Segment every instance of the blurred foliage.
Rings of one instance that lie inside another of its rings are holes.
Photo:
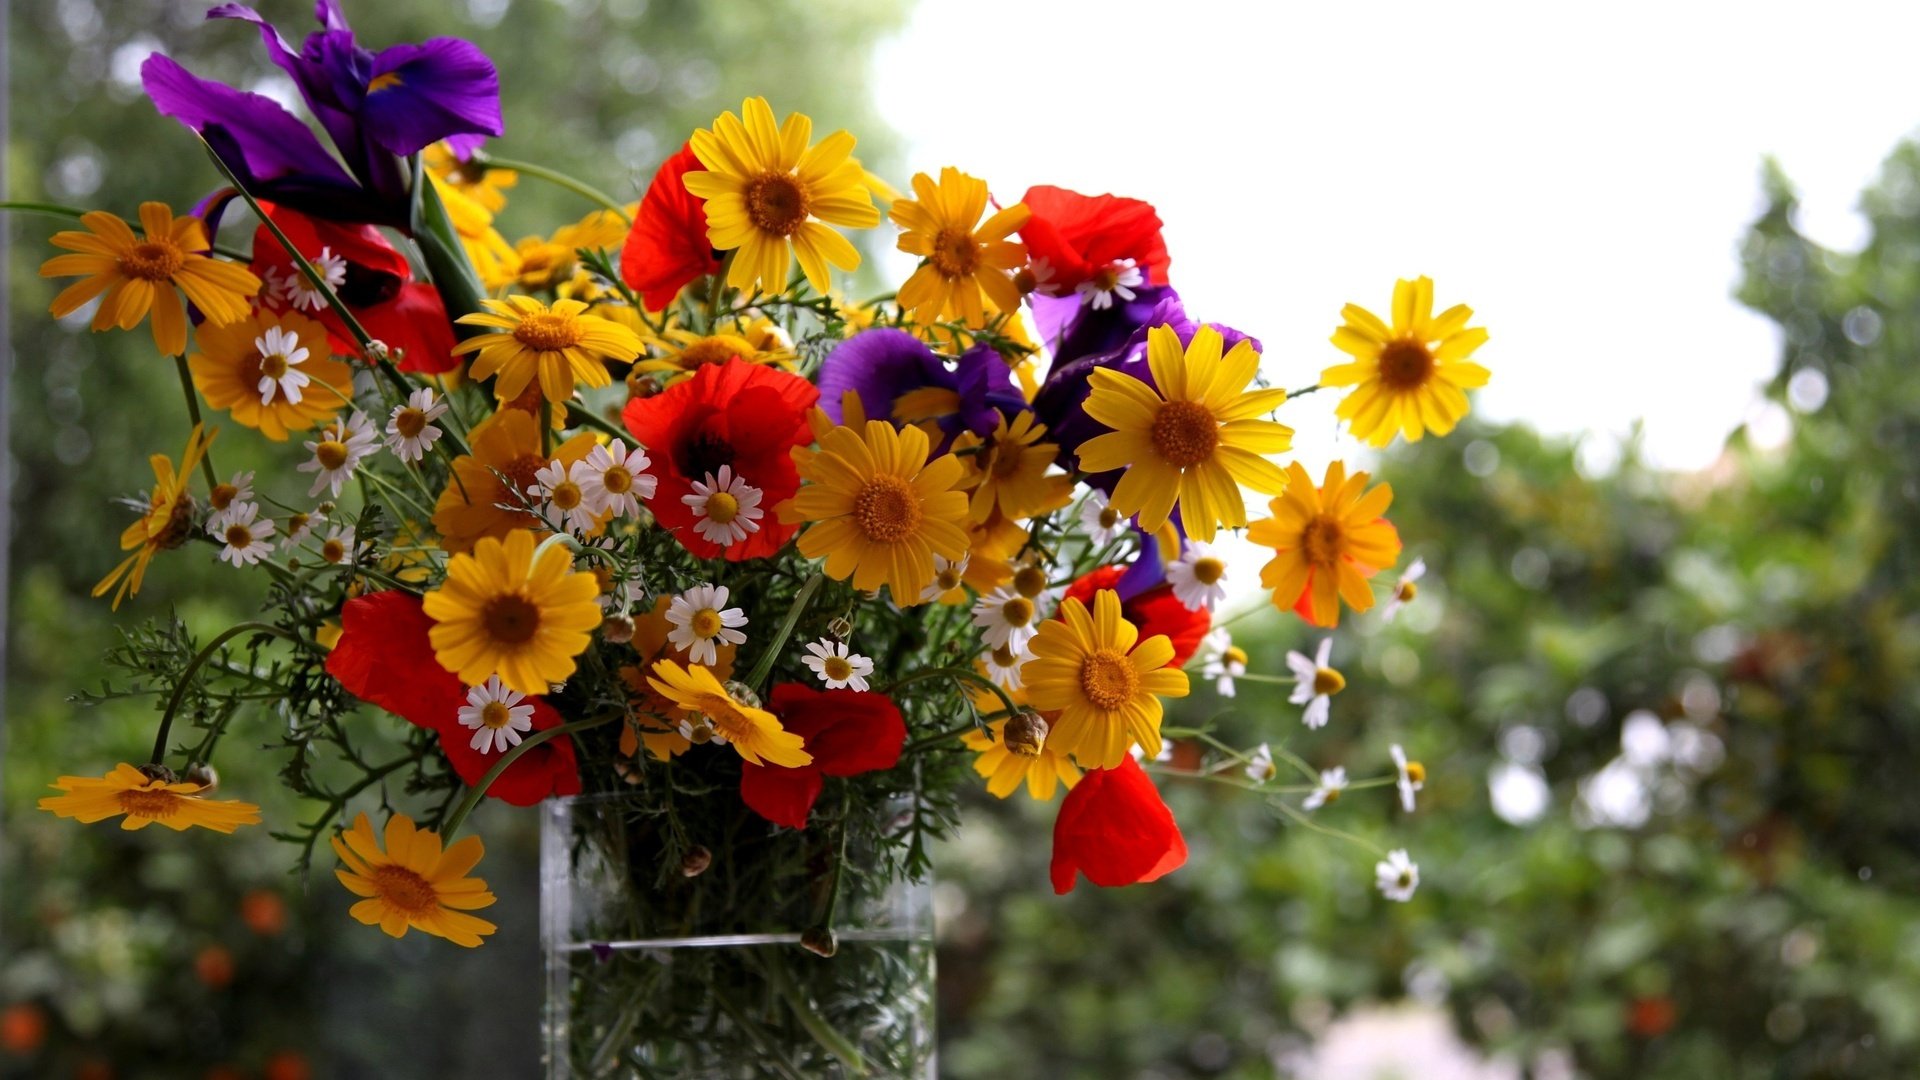
[[[1436,571],[1397,624],[1350,618],[1335,639],[1351,679],[1324,731],[1304,732],[1282,689],[1242,682],[1238,699],[1189,698],[1173,723],[1216,714],[1239,745],[1281,739],[1318,768],[1344,762],[1357,778],[1388,774],[1387,743],[1401,741],[1432,770],[1418,813],[1406,819],[1387,790],[1351,792],[1315,820],[1412,853],[1423,869],[1421,893],[1404,907],[1377,896],[1366,850],[1280,823],[1254,801],[1213,785],[1160,777],[1194,850],[1187,867],[1150,887],[1044,896],[1049,807],[974,822],[947,854],[943,1073],[956,1077],[1273,1076],[1338,1014],[1403,997],[1446,1009],[1463,1036],[1534,1077],[1910,1077],[1920,1073],[1920,752],[1920,244],[1920,147],[1901,148],[1864,204],[1875,238],[1857,257],[1822,250],[1796,232],[1791,188],[1770,169],[1766,209],[1745,240],[1742,300],[1781,325],[1786,350],[1770,390],[1784,446],[1737,431],[1714,468],[1688,476],[1652,471],[1629,443],[1614,468],[1589,476],[1574,444],[1476,424],[1447,439],[1395,447],[1377,471],[1398,493],[1390,517]],[[1297,621],[1269,616],[1237,624],[1255,672],[1284,673],[1282,654],[1318,639]]]

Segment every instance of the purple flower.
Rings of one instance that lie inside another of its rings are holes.
[[[962,354],[951,368],[923,342],[903,330],[882,327],[862,331],[835,348],[824,361],[818,381],[822,408],[835,423],[845,423],[843,396],[850,391],[856,394],[866,418],[888,420],[898,425],[934,421],[944,436],[931,452],[942,453],[963,429],[985,436],[993,433],[1002,414],[1011,417],[1027,407],[1004,360],[991,346],[979,345]]]
[[[208,18],[238,19],[257,26],[270,58],[292,79],[340,155],[337,162],[304,124],[272,100],[195,77],[165,55],[151,55],[141,69],[145,88],[159,111],[200,132],[252,193],[321,218],[409,227],[409,183],[405,158],[444,138],[464,157],[485,137],[502,133],[498,78],[493,64],[475,44],[449,37],[393,46],[376,53],[358,45],[335,0],[317,0],[315,14],[323,29],[308,36],[297,53],[256,11],[242,4],[225,4],[208,11]]]

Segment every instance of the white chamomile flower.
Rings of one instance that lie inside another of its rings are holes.
[[[430,388],[418,388],[410,394],[405,404],[395,407],[386,426],[386,445],[402,462],[409,463],[421,460],[444,432],[432,423],[448,411],[448,403],[437,398]]]
[[[598,602],[603,611],[632,611],[640,607],[645,600],[646,590],[644,583],[640,579],[636,578],[615,585],[612,591],[601,594],[598,598]]]
[[[1130,301],[1136,298],[1135,289],[1145,285],[1145,277],[1134,259],[1123,259],[1109,264],[1097,271],[1087,280],[1076,286],[1075,291],[1081,298],[1082,303],[1096,310],[1112,308],[1116,296],[1125,301]]]
[[[293,549],[304,543],[313,534],[313,530],[327,520],[323,510],[317,507],[310,512],[297,512],[290,515],[287,520],[281,545],[283,551]]]
[[[1311,811],[1338,800],[1341,793],[1349,784],[1345,768],[1337,766],[1321,772],[1318,784],[1303,802],[1304,809]]]
[[[724,547],[740,542],[761,528],[759,520],[765,514],[760,505],[762,491],[748,484],[726,464],[716,473],[708,473],[703,481],[691,481],[692,493],[680,498],[696,514],[695,530],[702,538]]]
[[[748,617],[740,607],[726,608],[729,592],[728,587],[702,584],[672,598],[666,617],[672,627],[667,638],[674,647],[687,652],[692,663],[711,666],[717,663],[717,640],[737,645],[746,642],[746,635],[737,629],[748,624]]]
[[[867,677],[873,673],[874,665],[870,658],[850,652],[846,643],[824,638],[806,645],[807,655],[802,662],[816,674],[829,689],[850,688],[857,691],[868,691]]]
[[[1278,773],[1269,744],[1262,742],[1250,757],[1244,771],[1249,779],[1257,783],[1264,783],[1272,779]]]
[[[1049,259],[1043,257],[1032,259],[1027,268],[1028,275],[1031,282],[1031,292],[1048,296],[1058,296],[1061,290],[1060,283],[1055,280],[1056,272]]]
[[[574,479],[597,514],[612,511],[614,517],[636,516],[639,510],[639,500],[653,498],[657,487],[657,478],[648,473],[651,461],[646,451],[637,444],[629,451],[624,441],[616,438],[606,446],[595,446],[574,471]]]
[[[296,264],[285,277],[278,280],[277,285],[285,301],[297,310],[318,311],[327,305],[324,294],[311,283]],[[343,256],[334,255],[329,247],[323,247],[319,255],[309,261],[319,275],[336,295],[346,281],[347,261]]]
[[[1160,750],[1152,760],[1156,763],[1167,763],[1172,761],[1174,754],[1174,744],[1172,740],[1163,740]],[[1144,749],[1136,742],[1128,751],[1136,762],[1144,762],[1146,758]]]
[[[1010,645],[1002,645],[989,650],[983,658],[988,678],[1007,691],[1016,691],[1024,688],[1020,669],[1035,656],[1028,647],[1015,648]]]
[[[1311,659],[1296,651],[1288,651],[1286,662],[1295,679],[1294,688],[1288,700],[1293,704],[1306,704],[1302,719],[1307,727],[1316,729],[1325,725],[1329,720],[1331,696],[1340,692],[1345,686],[1344,676],[1329,665],[1332,642],[1330,637],[1322,640],[1315,657]]]
[[[554,460],[535,472],[535,482],[529,489],[529,494],[540,501],[540,512],[548,524],[557,531],[590,531],[595,525],[595,514],[587,502],[581,486],[572,476],[568,464]]]
[[[1112,508],[1107,495],[1094,488],[1083,502],[1080,511],[1080,519],[1095,548],[1103,547],[1117,539],[1126,529],[1127,516]]]
[[[262,405],[272,404],[277,394],[290,403],[297,404],[302,401],[305,388],[312,380],[299,366],[309,358],[309,350],[301,344],[296,333],[275,325],[254,340],[254,346],[259,355],[260,377],[256,386]]]
[[[1166,567],[1166,574],[1175,596],[1190,611],[1205,609],[1211,613],[1226,596],[1226,590],[1222,582],[1226,572],[1225,562],[1209,543],[1189,540],[1180,558]]]
[[[322,560],[330,564],[338,565],[357,560],[359,546],[354,529],[350,527],[334,526],[321,542],[320,553]]]
[[[1391,745],[1390,752],[1397,771],[1397,787],[1400,795],[1403,809],[1410,814],[1415,810],[1415,793],[1423,789],[1426,773],[1424,766],[1418,761],[1410,761],[1406,756],[1402,747],[1397,743]]]
[[[209,506],[216,511],[221,511],[238,502],[254,500],[253,483],[255,472],[247,471],[234,474],[230,481],[214,485],[209,492]]]
[[[989,647],[1007,646],[1016,650],[1024,650],[1036,634],[1040,620],[1036,602],[1009,587],[1004,586],[977,601],[972,610],[972,622],[983,630],[983,638]]]
[[[1392,621],[1403,606],[1415,599],[1418,593],[1417,582],[1425,576],[1427,568],[1423,558],[1416,558],[1398,579],[1391,597],[1380,613],[1385,621]]]
[[[321,491],[330,489],[331,496],[338,498],[359,463],[376,449],[378,437],[368,416],[356,409],[346,421],[335,420],[322,429],[317,439],[303,443],[313,458],[297,465],[298,471],[318,473],[308,497],[317,497]]]
[[[922,591],[920,597],[921,602],[935,602],[948,593],[961,587],[964,575],[969,563],[970,553],[962,555],[959,560],[950,560],[936,553],[933,556],[935,568],[935,577]]]
[[[1217,692],[1224,697],[1234,697],[1236,693],[1235,680],[1246,673],[1248,658],[1245,651],[1232,643],[1230,633],[1224,628],[1219,628],[1208,635],[1208,654],[1202,669],[1202,677],[1215,680]]]
[[[275,527],[272,521],[258,519],[258,504],[251,502],[236,502],[212,516],[208,524],[209,532],[224,543],[218,558],[237,567],[256,564],[271,554],[274,546],[268,541],[274,535]]]
[[[531,729],[534,705],[522,703],[527,696],[520,692],[506,688],[497,675],[493,675],[482,685],[470,688],[466,695],[467,704],[458,710],[458,722],[474,732],[469,747],[482,753],[501,752],[520,743],[525,732]]]
[[[1413,896],[1419,884],[1419,869],[1404,849],[1396,849],[1388,853],[1387,859],[1376,863],[1376,883],[1380,891],[1387,899],[1399,902],[1408,902]]]

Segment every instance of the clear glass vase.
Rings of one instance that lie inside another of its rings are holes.
[[[548,979],[546,1027],[549,1080],[597,1080],[604,1077],[733,1080],[737,1078],[934,1077],[934,956],[929,883],[892,880],[864,872],[882,860],[847,844],[845,830],[774,831],[747,820],[729,844],[692,850],[665,867],[661,861],[688,844],[667,842],[672,820],[641,811],[631,796],[615,793],[549,801],[544,811],[542,841],[542,924]]]

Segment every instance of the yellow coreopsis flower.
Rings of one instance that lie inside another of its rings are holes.
[[[1043,621],[1030,646],[1035,658],[1021,667],[1020,675],[1032,705],[1046,715],[1058,714],[1047,742],[1061,753],[1072,754],[1083,768],[1117,768],[1136,742],[1149,758],[1161,751],[1162,697],[1185,697],[1189,691],[1188,675],[1170,665],[1175,653],[1169,637],[1158,634],[1141,641],[1137,629],[1122,616],[1120,598],[1112,589],[1098,591],[1091,616],[1082,601],[1069,597],[1061,604],[1060,619]]]
[[[503,402],[519,397],[537,377],[539,389],[549,402],[560,404],[572,398],[577,382],[597,388],[611,384],[604,360],[632,361],[643,345],[633,329],[587,313],[588,304],[563,298],[548,306],[528,296],[512,296],[503,300],[486,298],[481,301],[489,310],[462,316],[458,323],[494,328],[498,332],[482,334],[456,345],[455,354],[478,353],[470,371],[473,378],[482,379],[499,374],[493,392]]]
[[[648,683],[653,690],[684,711],[704,718],[708,725],[700,730],[706,739],[731,745],[747,763],[796,768],[812,763],[812,755],[805,750],[803,736],[786,731],[772,712],[736,700],[708,668],[695,664],[683,667],[669,658],[655,661]]]
[[[497,901],[484,880],[466,876],[485,854],[482,839],[470,835],[443,849],[440,836],[434,831],[416,828],[412,819],[395,813],[385,828],[385,851],[381,850],[366,813],[359,813],[352,828],[332,836],[331,845],[346,868],[334,871],[345,888],[363,899],[351,907],[348,914],[365,925],[377,925],[388,935],[400,939],[410,927],[466,947],[476,947],[498,927],[466,912],[490,906]]]
[[[630,229],[629,218],[638,209],[636,204],[627,207],[628,218],[610,209],[594,211],[579,222],[558,228],[549,240],[534,236],[523,237],[514,247],[514,285],[530,291],[549,289],[567,281],[573,274],[578,262],[577,251],[581,249],[619,248]]]
[[[971,491],[970,514],[973,522],[985,522],[997,512],[1008,519],[1029,518],[1065,505],[1072,497],[1073,480],[1063,474],[1048,472],[1058,455],[1058,444],[1039,441],[1048,429],[1035,421],[1033,412],[1022,411],[1011,422],[999,415],[995,432],[985,441],[971,431],[962,432],[952,446],[957,453],[985,445],[983,450],[963,456],[967,467],[959,486]]]
[[[743,102],[744,121],[730,111],[722,114],[711,128],[694,131],[689,144],[705,169],[687,173],[683,182],[690,193],[706,200],[705,211],[713,249],[734,252],[727,283],[744,291],[757,285],[774,294],[785,290],[790,256],[797,258],[810,285],[823,296],[829,290],[829,264],[848,271],[858,268],[860,257],[853,245],[827,225],[867,229],[880,223],[861,165],[850,156],[856,139],[842,129],[813,145],[811,118],[795,112],[778,127],[767,100],[755,96]]]
[[[445,143],[430,144],[422,153],[423,162],[429,173],[442,183],[475,202],[491,214],[498,214],[506,205],[505,189],[518,185],[519,173],[513,170],[483,166],[474,161],[461,161]]]
[[[1430,431],[1439,436],[1449,433],[1470,408],[1464,390],[1484,386],[1491,376],[1484,367],[1467,359],[1489,337],[1486,329],[1467,327],[1473,310],[1459,304],[1433,317],[1433,282],[1425,276],[1396,282],[1390,326],[1359,305],[1347,304],[1342,311],[1344,323],[1331,338],[1333,344],[1355,360],[1324,370],[1319,383],[1328,387],[1355,386],[1336,408],[1336,415],[1348,421],[1354,435],[1374,446],[1387,446],[1397,433],[1414,442]]]
[[[72,253],[47,259],[38,270],[41,277],[85,276],[57,295],[49,310],[56,317],[64,317],[105,292],[91,324],[95,332],[114,326],[130,330],[152,311],[152,332],[157,348],[167,355],[181,355],[186,347],[188,325],[180,291],[212,324],[227,324],[246,318],[262,283],[246,268],[207,257],[210,246],[203,222],[192,216],[176,219],[165,202],[142,202],[139,213],[144,235],[137,238],[125,220],[107,211],[91,211],[81,217],[86,229],[57,232],[49,242]]]
[[[1283,495],[1270,501],[1271,518],[1253,522],[1246,535],[1251,542],[1275,548],[1275,557],[1262,567],[1261,585],[1272,590],[1272,602],[1280,609],[1292,607],[1315,626],[1337,626],[1341,599],[1356,611],[1367,611],[1375,601],[1367,580],[1399,559],[1401,544],[1396,529],[1382,516],[1392,502],[1392,487],[1385,483],[1368,490],[1369,473],[1361,471],[1348,475],[1343,462],[1329,464],[1323,484],[1316,489],[1305,469],[1297,462],[1288,466],[1291,479]]]
[[[243,802],[210,800],[200,797],[204,785],[152,777],[130,764],[122,763],[103,777],[62,776],[51,786],[67,794],[39,799],[38,808],[89,824],[124,814],[121,829],[134,831],[156,823],[180,832],[195,826],[230,834],[242,825],[261,823],[259,806]]]
[[[1081,772],[1068,755],[1058,750],[1051,739],[1035,730],[1030,718],[1024,718],[1015,733],[1016,746],[1008,744],[1007,729],[1014,717],[1004,717],[989,723],[987,732],[972,729],[962,736],[963,744],[977,755],[973,764],[974,771],[987,780],[987,790],[997,798],[1006,799],[1024,783],[1030,796],[1037,801],[1051,801],[1061,784],[1070,789],[1080,780]],[[998,696],[982,688],[974,691],[972,698],[975,709],[984,714],[1004,710],[1004,705]],[[1027,704],[1024,690],[1009,691],[1009,698],[1017,705]]]
[[[924,325],[948,316],[975,327],[984,325],[989,311],[1015,311],[1020,305],[1021,293],[1011,276],[1026,260],[1025,246],[1005,239],[1029,220],[1030,212],[1022,202],[1000,210],[981,223],[989,201],[986,182],[946,166],[937,184],[925,173],[915,175],[912,184],[917,199],[894,201],[889,216],[906,231],[897,240],[898,249],[925,259],[898,291],[898,303]]]
[[[537,483],[537,473],[555,460],[569,467],[588,456],[597,443],[591,431],[582,431],[547,453],[543,452],[539,423],[530,412],[515,408],[503,408],[473,428],[469,436],[470,454],[454,458],[452,476],[435,503],[432,524],[444,549],[455,552],[470,551],[481,537],[501,538],[535,524],[530,510],[518,509],[532,502],[531,488]]]
[[[155,477],[147,511],[124,530],[120,538],[121,549],[135,552],[119,564],[94,587],[91,595],[98,598],[119,583],[111,605],[116,610],[124,598],[138,593],[151,560],[159,551],[178,547],[188,539],[193,529],[193,501],[187,490],[190,476],[206,452],[214,434],[197,424],[189,435],[178,469],[167,455],[155,454],[149,458]]]
[[[634,374],[663,373],[663,383],[670,384],[690,376],[702,366],[723,363],[736,358],[751,363],[768,364],[788,370],[794,370],[796,358],[791,340],[772,320],[762,317],[750,319],[730,317],[720,320],[705,334],[678,326],[671,326],[647,342],[651,356],[634,363]]]
[[[597,582],[591,573],[573,572],[571,555],[565,547],[549,547],[535,560],[536,540],[529,530],[516,530],[503,541],[489,537],[478,540],[472,553],[455,554],[448,563],[445,582],[424,596],[424,610],[437,624],[429,631],[437,662],[473,687],[495,674],[510,688],[528,694],[542,694],[574,674],[575,660],[591,643],[590,633],[602,620]]]
[[[1279,406],[1287,398],[1284,389],[1247,390],[1257,371],[1260,357],[1249,340],[1242,340],[1222,357],[1223,336],[1211,326],[1200,326],[1184,350],[1173,327],[1162,325],[1148,331],[1148,360],[1155,386],[1109,368],[1094,367],[1085,413],[1113,430],[1085,442],[1079,449],[1079,466],[1090,473],[1125,469],[1111,496],[1111,505],[1122,515],[1138,514],[1141,528],[1153,532],[1167,522],[1176,504],[1187,536],[1209,542],[1219,527],[1241,527],[1247,520],[1240,484],[1271,495],[1286,487],[1286,473],[1262,455],[1290,449],[1292,429],[1257,417]]]
[[[824,432],[817,454],[795,456],[802,478],[810,482],[777,509],[782,523],[812,522],[797,544],[806,558],[825,558],[825,574],[837,580],[852,579],[855,588],[872,591],[887,586],[897,604],[907,607],[921,602],[920,593],[935,577],[934,554],[956,562],[967,549],[968,498],[955,488],[963,471],[959,460],[949,453],[928,461],[929,441],[925,433],[914,427],[899,429],[882,420],[869,420],[861,430],[840,426]]]
[[[291,431],[305,431],[333,419],[342,406],[351,403],[351,369],[332,358],[326,330],[319,322],[291,310],[278,314],[262,307],[251,318],[224,325],[205,324],[196,335],[200,351],[188,356],[192,381],[211,407],[228,411],[237,423],[257,430],[273,441],[285,441]],[[303,377],[306,381],[290,390],[287,386]]]

